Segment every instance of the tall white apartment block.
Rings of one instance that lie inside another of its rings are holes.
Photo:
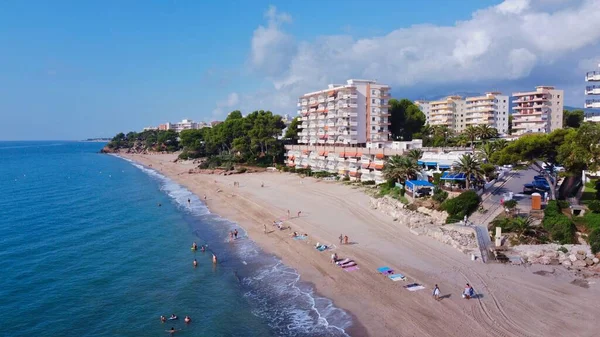
[[[507,134],[508,130],[509,104],[509,97],[498,92],[489,92],[482,96],[472,97],[467,97],[465,106],[464,117],[460,116],[461,124],[464,119],[464,127],[483,125],[488,125],[496,129],[499,134]]]
[[[535,91],[513,93],[513,134],[520,135],[530,133],[548,133],[561,128],[563,124],[563,106],[564,94],[563,90],[557,90],[551,86],[538,86]]]
[[[586,77],[585,78],[586,82],[592,82],[590,85],[586,86],[585,95],[600,95],[600,71],[591,71],[586,73]],[[600,99],[596,98],[597,99],[592,98],[585,100],[585,108],[600,108]],[[598,66],[600,67],[600,63]]]
[[[390,94],[390,87],[371,80],[349,79],[346,84],[330,84],[327,89],[306,94],[300,97],[297,104],[302,123],[298,125],[299,131],[299,144],[320,145],[341,145],[364,146],[368,143],[374,147],[384,147],[385,143],[389,141],[389,133],[388,128],[390,115],[388,111]]]
[[[444,126],[457,131],[457,120],[464,108],[465,102],[461,96],[448,96],[440,100],[429,102],[429,125],[434,126]]]

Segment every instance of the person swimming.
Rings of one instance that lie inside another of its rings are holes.
[[[197,267],[198,263],[196,259],[194,259],[193,264],[194,267]]]
[[[160,317],[161,322],[164,323],[166,322],[166,317],[162,315]]]
[[[192,250],[197,250],[198,248],[196,242],[193,242],[192,246]]]
[[[172,314],[169,319],[170,320],[176,320],[179,318],[174,314]]]
[[[212,255],[212,260],[213,264],[217,264],[217,258],[215,254]]]
[[[185,316],[184,321],[185,323],[189,323],[191,322],[191,318],[189,316]]]
[[[179,331],[177,330],[173,327],[169,330],[166,330],[166,332],[170,333],[172,336],[175,332]]]
[[[234,231],[234,236],[236,240],[238,236],[238,232],[236,228]]]
[[[206,250],[204,245],[202,245],[201,248],[201,252],[205,252],[205,250]]]

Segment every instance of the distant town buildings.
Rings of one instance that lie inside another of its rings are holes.
[[[508,131],[508,120],[509,104],[508,97],[498,92],[489,92],[482,96],[469,97],[464,98],[458,95],[448,96],[442,99],[434,101],[428,101],[418,100],[414,102],[426,116],[426,123],[432,126],[444,126],[456,132],[462,132],[469,126],[488,125],[497,129],[500,134],[506,134]]]
[[[313,145],[345,145],[365,147],[367,143],[375,147],[382,147],[389,139],[388,101],[390,97],[390,87],[372,80],[365,80],[349,79],[346,84],[331,84],[325,89],[305,94],[298,99],[298,111],[302,122],[298,127],[299,143]]]
[[[184,130],[197,129],[201,129],[205,127],[210,127],[212,126],[204,122],[195,122],[190,119],[183,119],[182,121],[174,123],[169,122],[161,124],[156,127],[145,127],[142,131],[155,130],[161,130],[165,131],[168,130],[172,130],[178,132],[178,133]],[[215,121],[210,124],[215,123]]]
[[[551,86],[538,86],[535,91],[513,93],[513,122],[512,129],[514,135],[521,135],[529,133],[548,133],[563,127],[563,108],[564,94],[563,90],[558,90]]]
[[[585,95],[588,95],[592,97],[596,95],[600,95],[600,71],[591,71],[586,73],[586,77],[585,78],[586,82],[591,82],[591,84],[586,87],[585,91]],[[596,98],[590,98],[585,101],[585,108],[600,108],[600,99]],[[600,67],[600,63],[598,66]]]

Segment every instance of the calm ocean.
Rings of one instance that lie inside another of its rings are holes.
[[[343,336],[352,319],[347,313],[332,306],[331,301],[313,294],[311,286],[299,281],[298,274],[275,257],[262,252],[241,230],[242,238],[232,243],[227,242],[228,232],[237,225],[210,213],[200,200],[183,187],[153,171],[116,157],[97,153],[104,144],[72,142],[0,142],[0,336],[167,336],[166,330],[172,327],[184,330],[177,335],[186,336]],[[193,241],[210,247],[206,253],[192,252],[189,247]],[[158,316],[180,315],[180,320],[161,323]],[[219,256],[219,263],[215,268],[211,262],[211,251]],[[185,315],[191,316],[193,322],[187,326],[182,320]],[[194,257],[200,263],[196,269],[191,265]]]

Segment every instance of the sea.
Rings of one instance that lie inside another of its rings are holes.
[[[115,156],[98,153],[104,143],[50,141],[46,142],[0,142],[0,336],[168,336],[167,330],[175,328],[180,336],[345,336],[353,321],[350,314],[334,306],[331,300],[318,295],[310,284],[301,281],[297,271],[283,264],[280,259],[261,250],[238,224],[211,213],[202,201],[188,190],[153,170]],[[228,232],[237,228],[241,237],[230,243]],[[206,252],[190,250],[193,242],[207,246]],[[159,316],[177,315],[179,319],[161,323]],[[218,256],[218,265],[212,263],[212,253]],[[183,323],[184,316],[191,316],[191,324]],[[195,258],[199,266],[192,266]]]

